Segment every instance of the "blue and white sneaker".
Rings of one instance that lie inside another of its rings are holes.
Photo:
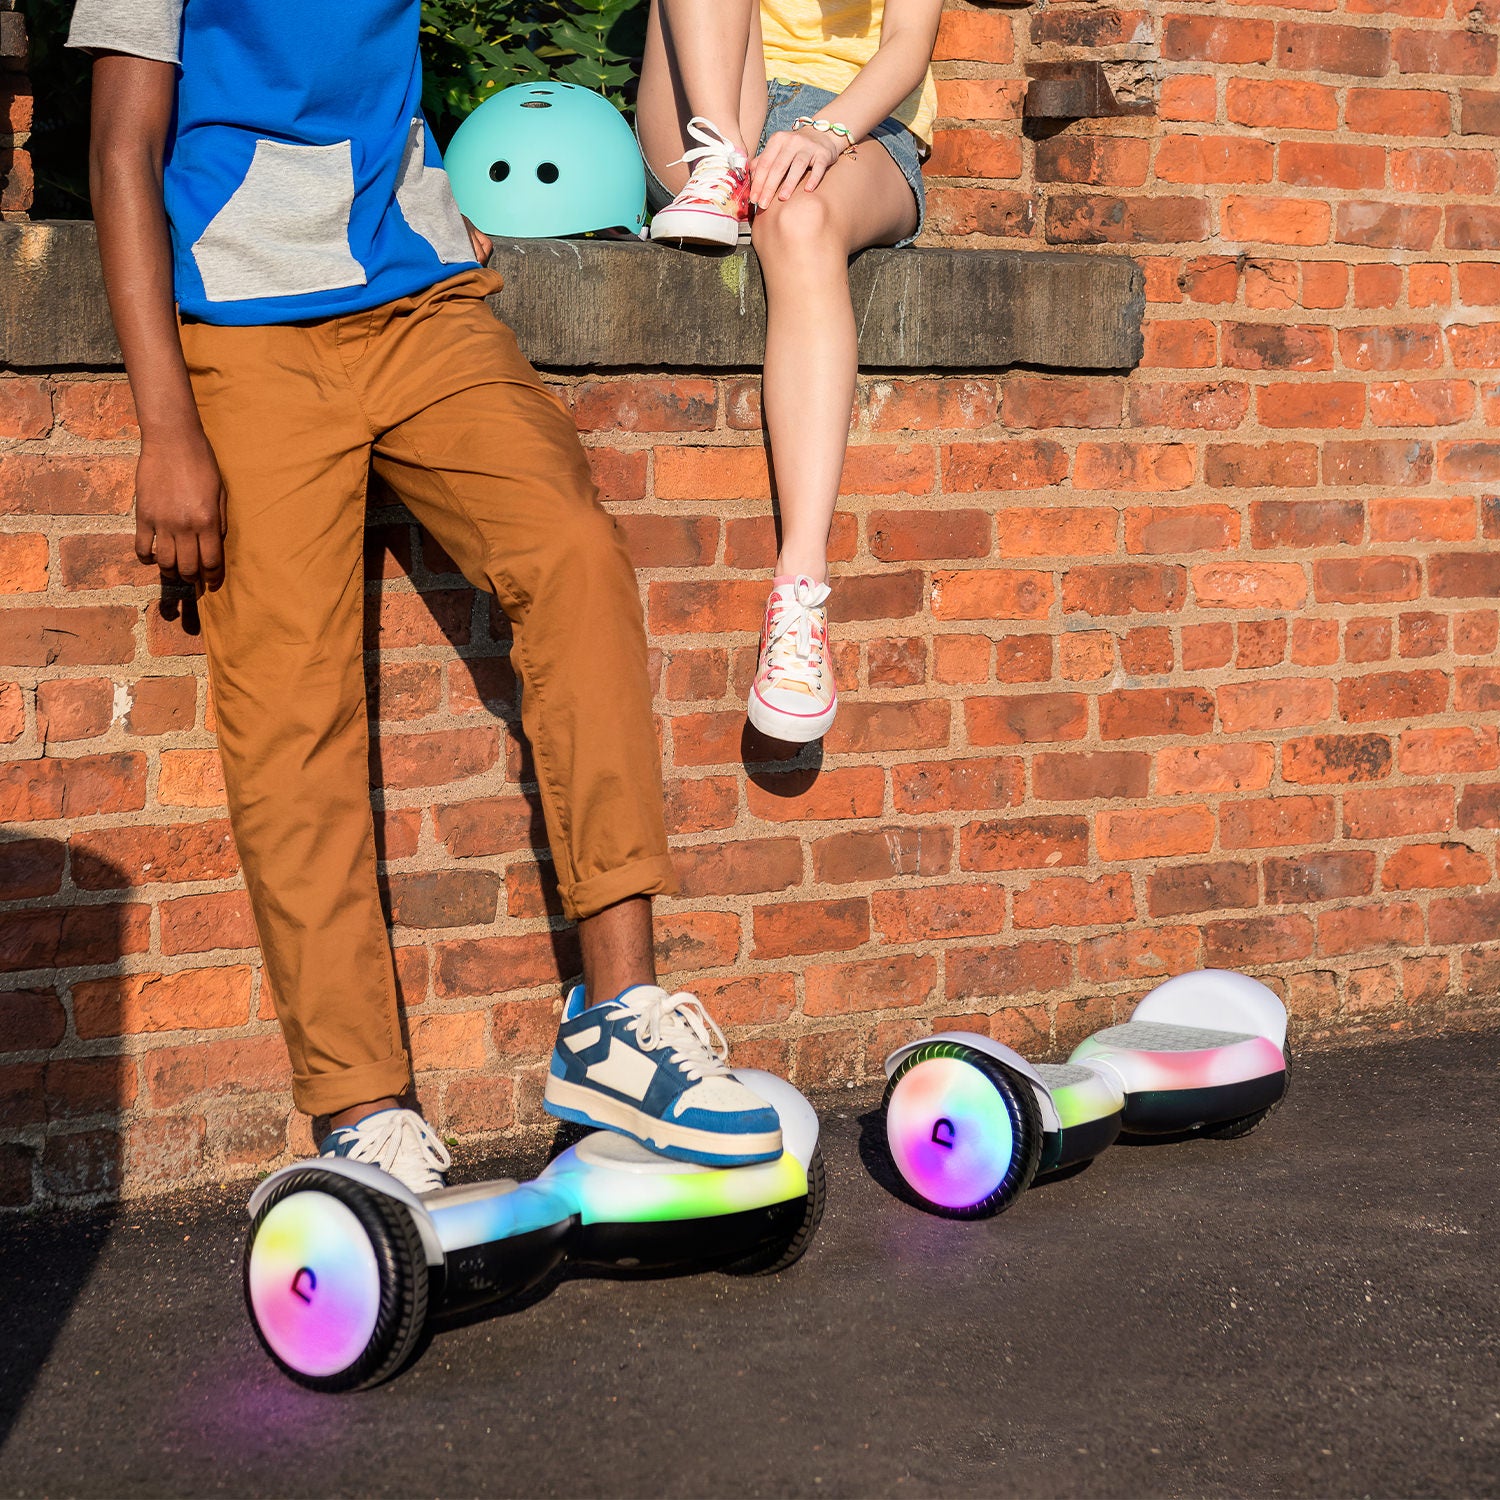
[[[378,1166],[419,1195],[445,1187],[445,1173],[452,1159],[440,1138],[417,1112],[408,1109],[388,1108],[363,1117],[355,1125],[338,1128],[325,1137],[319,1148],[319,1157],[341,1157]]]
[[[783,1153],[780,1121],[776,1111],[744,1085],[727,1066],[728,1047],[722,1033],[696,997],[648,985],[634,986],[608,1002],[589,1007],[581,984],[568,994],[544,1093],[547,1111],[567,1121],[620,1131],[667,1157],[721,1168],[777,1159]]]

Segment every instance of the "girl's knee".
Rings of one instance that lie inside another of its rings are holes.
[[[770,258],[803,258],[843,254],[837,223],[827,205],[816,192],[809,193],[797,188],[790,200],[776,202],[772,207],[756,216],[752,226],[752,241],[758,253]]]

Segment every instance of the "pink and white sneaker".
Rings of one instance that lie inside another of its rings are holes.
[[[707,118],[695,115],[687,124],[688,135],[702,144],[687,151],[674,165],[685,163],[693,166],[688,182],[673,200],[653,217],[650,228],[651,239],[733,246],[738,241],[741,224],[748,220],[750,181],[747,160]]]
[[[837,692],[828,650],[826,601],[830,594],[829,586],[800,575],[774,580],[763,625],[757,673],[748,697],[747,713],[750,723],[761,733],[784,742],[805,743],[820,739],[833,724],[837,707]]]

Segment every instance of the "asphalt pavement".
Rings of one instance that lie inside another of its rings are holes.
[[[244,1191],[183,1195],[107,1211],[0,1220],[0,1479],[5,1496],[960,1496],[1492,1496],[1500,1487],[1500,1294],[1497,1255],[1496,1083],[1500,1033],[1375,1044],[1299,1057],[1287,1105],[1245,1140],[1115,1148],[1075,1176],[1035,1188],[1001,1218],[967,1225],[924,1216],[888,1192],[869,1127],[876,1096],[844,1092],[821,1100],[830,1202],[823,1229],[802,1263],[780,1277],[564,1281],[527,1308],[439,1333],[415,1365],[388,1386],[355,1397],[314,1396],[282,1378],[255,1344],[239,1297]],[[467,1163],[467,1176],[538,1164]]]

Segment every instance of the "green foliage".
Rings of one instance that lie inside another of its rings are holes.
[[[444,146],[464,117],[493,93],[518,82],[555,78],[603,92],[619,107],[629,107],[644,35],[646,0],[424,0],[422,24],[425,77],[424,106],[440,143]]]
[[[423,103],[440,145],[444,147],[463,118],[493,92],[518,82],[556,78],[603,92],[620,108],[630,107],[643,42],[647,0],[424,0],[421,30],[425,82]],[[63,46],[75,0],[23,0],[32,42],[31,74],[36,102],[36,122],[31,144],[37,178],[35,217],[87,217],[88,58]]]

